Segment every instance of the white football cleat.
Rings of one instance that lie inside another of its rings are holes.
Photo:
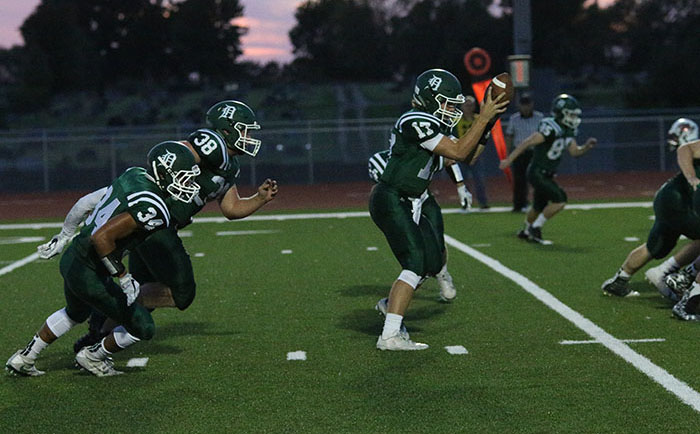
[[[666,270],[663,266],[663,263],[661,265],[647,269],[645,272],[645,279],[654,286],[660,293],[665,294],[672,292],[670,288],[666,285],[665,278],[669,273],[670,275],[670,270]]]
[[[23,350],[19,350],[11,356],[8,360],[5,367],[8,372],[13,375],[24,376],[40,376],[46,373],[37,369],[34,362],[30,360],[21,354]]]
[[[75,360],[78,366],[99,377],[120,375],[125,373],[114,368],[113,360],[109,357],[103,360],[99,360],[91,357],[90,350],[91,347],[83,347],[77,354]]]
[[[429,348],[428,344],[414,342],[404,337],[401,333],[398,333],[384,340],[380,334],[376,344],[377,349],[381,350],[398,351],[407,351],[424,350]]]
[[[456,297],[456,289],[454,285],[452,277],[447,270],[445,270],[437,274],[436,277],[438,284],[440,288],[440,299],[444,301],[449,302],[453,301]]]
[[[377,302],[375,306],[375,310],[379,311],[383,316],[386,316],[388,303],[388,298],[382,298]],[[405,339],[410,340],[410,336],[405,326],[402,322],[399,332]]]

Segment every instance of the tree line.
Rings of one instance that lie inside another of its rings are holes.
[[[467,49],[478,45],[491,53],[495,70],[506,70],[505,58],[513,51],[511,0],[451,0],[307,0],[296,8],[294,26],[289,33],[295,59],[289,65],[242,63],[241,37],[248,31],[233,21],[245,14],[240,0],[43,0],[21,26],[24,45],[0,51],[0,81],[5,83],[10,100],[22,106],[61,92],[82,91],[101,91],[128,81],[163,86],[209,83],[217,85],[233,81],[254,81],[260,83],[320,80],[349,81],[408,80],[424,69],[439,65],[454,71],[463,71],[462,56]],[[700,44],[700,8],[696,8],[697,0],[618,0],[606,9],[588,0],[532,0],[533,64],[537,67],[550,67],[569,77],[597,78],[626,77],[627,99],[630,105],[682,106],[697,105],[700,89],[698,80],[687,80],[679,87],[677,78],[700,76],[700,57],[694,54]]]

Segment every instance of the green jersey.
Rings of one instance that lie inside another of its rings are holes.
[[[188,141],[192,144],[201,160],[199,164],[201,174],[195,178],[195,182],[201,187],[199,193],[191,203],[186,203],[170,198],[165,201],[171,210],[173,222],[179,227],[187,225],[192,217],[200,211],[209,201],[221,199],[229,189],[237,183],[240,172],[240,164],[237,157],[228,155],[224,139],[215,131],[208,129],[199,129],[188,136]]]
[[[530,164],[535,167],[553,172],[556,172],[560,162],[562,153],[570,144],[577,134],[576,130],[560,125],[551,117],[546,117],[538,124],[538,130],[545,138],[544,142],[534,147],[534,151],[532,160]]]
[[[91,242],[90,237],[111,218],[125,212],[129,213],[140,227],[137,231],[116,242],[116,251],[120,254],[132,249],[141,242],[151,233],[170,226],[170,212],[165,201],[167,194],[161,191],[152,178],[144,168],[129,168],[109,186],[105,194],[85,221],[84,226],[73,242],[80,258],[93,268],[100,261],[95,252]]]
[[[419,197],[427,188],[433,176],[441,168],[441,157],[432,152],[444,135],[449,133],[440,121],[433,115],[415,110],[410,110],[402,115],[396,122],[392,130],[390,140],[390,157],[383,173],[380,177],[380,181],[391,186],[407,197]]]

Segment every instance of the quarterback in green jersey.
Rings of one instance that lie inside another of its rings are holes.
[[[508,157],[501,161],[499,166],[502,170],[511,165],[513,161],[529,148],[534,147],[534,153],[527,170],[528,182],[533,186],[533,205],[527,213],[524,229],[518,232],[518,237],[543,244],[552,244],[542,239],[541,229],[545,222],[563,209],[567,201],[567,195],[561,187],[554,180],[561,158],[562,154],[565,149],[574,157],[582,156],[597,144],[596,138],[588,138],[584,144],[579,146],[576,141],[577,129],[580,122],[581,109],[577,100],[572,96],[565,94],[561,94],[554,98],[552,105],[552,117],[543,118],[540,123],[537,131],[523,141]]]
[[[150,235],[171,226],[171,214],[166,202],[167,197],[185,203],[191,202],[201,189],[194,180],[200,172],[192,152],[182,143],[171,141],[158,144],[149,151],[147,168],[129,168],[110,185],[85,221],[84,225],[61,258],[60,271],[63,278],[66,306],[50,315],[41,328],[25,348],[17,351],[6,363],[6,369],[11,373],[29,376],[43,375],[34,365],[39,352],[75,326],[87,319],[93,308],[114,319],[121,324],[99,343],[91,347],[85,347],[76,356],[76,364],[98,377],[120,374],[114,368],[110,355],[139,341],[151,339],[156,328],[150,314],[143,306],[134,302],[139,293],[139,283],[122,265],[122,258],[141,244]]]
[[[665,284],[665,275],[678,271],[681,266],[688,264],[700,253],[700,226],[697,186],[700,182],[698,175],[700,171],[700,141],[698,141],[698,126],[692,121],[682,118],[674,122],[669,132],[669,146],[672,151],[677,148],[677,160],[681,171],[662,185],[655,195],[653,204],[655,219],[646,242],[631,251],[617,272],[603,283],[601,288],[605,294],[623,297],[635,296],[640,294],[629,287],[629,281],[636,272],[653,259],[662,259],[671,253],[681,235],[693,240],[658,266],[651,268],[645,273],[648,280],[667,298],[677,301],[683,296],[683,291]],[[693,267],[689,270],[689,274],[697,274]],[[679,314],[682,310],[674,309],[674,314]],[[677,128],[680,123],[683,127]]]
[[[448,160],[446,170],[453,181],[457,186],[458,195],[462,209],[467,210],[471,209],[472,196],[466,187],[460,167],[451,160]],[[446,263],[440,272],[436,276],[440,290],[440,299],[444,301],[449,302],[456,298],[456,289],[454,285],[452,277],[447,269]],[[371,156],[368,162],[369,177],[376,184],[383,173],[390,156],[390,150],[385,150],[376,153]],[[438,206],[430,190],[426,189],[419,199],[416,200],[416,206],[421,205],[421,212],[427,216],[433,215],[428,208]],[[386,314],[386,306],[388,299],[384,298],[378,303],[376,307],[382,314]],[[444,157],[439,157],[439,170],[445,167],[446,162]],[[440,237],[444,236],[441,232]],[[442,227],[442,224],[436,226]]]
[[[493,100],[489,90],[481,109],[482,114],[467,133],[458,139],[451,137],[451,132],[461,116],[459,106],[464,100],[460,81],[450,72],[440,69],[429,69],[418,76],[414,87],[412,101],[413,108],[399,117],[392,128],[390,140],[390,157],[378,183],[373,187],[370,197],[369,210],[373,221],[384,234],[394,255],[400,263],[402,270],[392,285],[386,306],[382,306],[386,312],[383,330],[376,343],[379,350],[423,350],[429,346],[411,341],[401,322],[414,293],[425,277],[439,274],[446,262],[441,210],[433,196],[424,196],[434,173],[440,168],[440,156],[453,160],[465,161],[480,142],[490,120],[505,110],[508,103],[501,94]],[[429,201],[430,205],[423,209],[424,203]]]
[[[201,172],[195,179],[200,187],[199,194],[189,203],[167,200],[174,225],[149,237],[131,253],[129,263],[130,273],[142,284],[139,302],[148,308],[175,307],[183,311],[194,301],[196,286],[190,258],[176,231],[187,225],[193,216],[201,210],[207,202],[217,200],[223,215],[230,219],[238,219],[250,215],[276,196],[278,189],[276,181],[267,179],[259,188],[256,194],[247,198],[240,198],[236,187],[240,170],[239,155],[244,154],[254,157],[258,152],[260,141],[252,137],[250,131],[259,129],[254,113],[247,105],[238,101],[228,100],[215,104],[207,113],[207,122],[211,128],[199,129],[190,134],[187,140],[181,142],[192,150]],[[38,247],[40,257],[49,258],[58,254],[86,213],[90,212],[102,189],[80,199],[66,217],[62,231],[49,242]],[[115,326],[111,321],[103,325],[105,318],[100,312],[94,312],[90,319],[88,333],[77,340],[73,348],[77,352],[84,346],[97,342]]]

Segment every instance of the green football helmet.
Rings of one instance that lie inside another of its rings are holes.
[[[231,149],[238,150],[253,157],[257,154],[261,145],[261,140],[250,137],[250,130],[259,130],[260,126],[256,121],[256,117],[252,109],[245,104],[241,102],[233,100],[226,100],[217,103],[210,108],[206,114],[206,120],[208,125],[221,135],[225,139],[227,146]]]
[[[572,129],[576,129],[579,125],[581,121],[580,117],[582,113],[579,102],[572,96],[567,94],[560,94],[554,98],[552,105],[551,113],[555,120],[562,125],[563,125]]]
[[[171,141],[167,141],[155,145],[149,152],[147,157],[148,165],[151,170],[151,174],[159,188],[169,194],[175,199],[189,204],[199,192],[200,186],[194,181],[196,176],[200,175],[200,169],[195,163],[195,157],[188,147],[179,142]]]
[[[432,114],[445,125],[450,128],[455,126],[463,114],[458,106],[465,102],[465,98],[462,93],[462,87],[460,81],[451,73],[442,69],[431,69],[424,72],[417,77],[414,89],[412,101],[415,107]]]
[[[675,150],[683,144],[698,140],[698,125],[692,120],[685,118],[679,118],[673,123],[668,132],[668,138],[667,142],[671,151]]]

